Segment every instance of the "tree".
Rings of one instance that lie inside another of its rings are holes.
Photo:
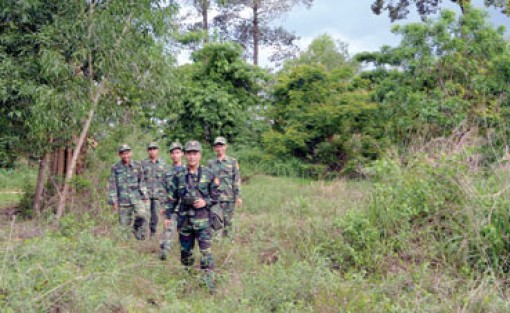
[[[372,127],[374,119],[373,114],[377,106],[370,99],[370,94],[364,90],[364,85],[358,83],[356,76],[358,65],[350,60],[344,45],[335,42],[326,34],[315,39],[305,51],[296,59],[287,61],[278,75],[271,94],[274,100],[268,111],[268,118],[272,120],[273,126],[271,130],[263,134],[263,142],[269,153],[283,157],[292,155],[314,164],[323,164],[333,171],[360,172],[359,165],[363,160],[376,158],[378,152],[378,145],[375,140],[380,134]]]
[[[222,11],[215,19],[215,24],[219,26],[224,37],[235,41],[243,46],[247,51],[251,51],[253,63],[258,66],[259,60],[259,52],[260,46],[266,46],[271,48],[276,51],[272,60],[280,60],[294,53],[297,49],[292,42],[298,38],[281,27],[275,27],[271,25],[273,21],[282,15],[288,12],[296,5],[301,4],[310,7],[314,0],[230,0]]]
[[[477,10],[471,10],[458,19],[452,11],[443,11],[437,20],[394,27],[393,31],[402,36],[401,44],[394,48],[386,47],[375,53],[362,53],[357,56],[358,61],[371,62],[376,66],[375,71],[364,73],[365,78],[371,80],[374,91],[373,100],[380,103],[378,114],[390,140],[398,146],[404,148],[414,141],[427,142],[435,138],[449,136],[456,130],[463,133],[471,129],[477,129],[488,136],[507,131],[510,102],[508,95],[510,91],[508,82],[510,46],[503,36],[504,29],[495,29],[487,22],[487,14]]]
[[[258,94],[261,89],[261,83],[265,78],[264,72],[248,64],[241,59],[242,52],[239,46],[232,43],[208,43],[201,50],[195,51],[192,55],[194,64],[182,66],[179,70],[181,91],[170,101],[177,106],[178,110],[171,109],[162,116],[168,120],[167,137],[180,139],[182,141],[194,138],[211,142],[215,136],[223,136],[228,137],[230,141],[235,141],[236,136],[248,126],[248,121],[253,110],[262,102]]]
[[[428,15],[437,13],[441,6],[441,0],[400,0],[396,1],[380,0],[375,0],[371,6],[372,10],[375,14],[379,15],[384,11],[388,11],[388,15],[392,22],[396,20],[405,19],[410,11],[409,7],[414,4],[418,13],[424,20]],[[491,7],[500,8],[504,14],[509,15],[510,9],[510,3],[506,0],[484,0],[485,7]],[[460,8],[462,13],[466,13],[469,9],[471,5],[471,0],[451,0],[451,2],[456,3]]]
[[[287,60],[284,64],[284,69],[292,68],[298,65],[322,65],[328,71],[333,71],[343,69],[355,70],[357,66],[356,62],[349,59],[348,51],[348,47],[346,43],[339,41],[335,41],[331,36],[324,34],[317,37],[311,42],[306,51],[301,52],[297,58]]]
[[[2,27],[2,39],[13,42],[4,49],[12,62],[3,63],[4,68],[16,73],[15,79],[6,83],[2,101],[12,103],[12,109],[19,103],[25,103],[21,116],[26,117],[21,124],[29,130],[32,143],[38,143],[45,152],[51,142],[67,142],[74,137],[75,148],[66,175],[57,210],[57,220],[62,216],[69,188],[79,154],[96,115],[107,116],[126,107],[140,106],[146,103],[154,103],[164,98],[167,82],[163,79],[169,70],[169,60],[163,52],[173,13],[173,7],[162,7],[158,1],[87,1],[75,0],[66,2],[56,1],[33,1],[21,6],[16,0],[4,4],[2,19],[8,27]]]

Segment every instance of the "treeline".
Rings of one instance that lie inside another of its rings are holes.
[[[0,167],[11,167],[19,156],[41,159],[39,183],[44,184],[49,155],[63,148],[73,148],[62,184],[56,215],[63,215],[68,186],[76,170],[76,163],[87,143],[99,143],[112,134],[119,125],[126,125],[152,133],[162,142],[195,138],[209,144],[214,136],[225,136],[240,152],[244,160],[266,163],[267,173],[278,174],[273,168],[287,161],[290,166],[302,166],[310,176],[345,175],[366,176],[368,165],[391,148],[404,152],[416,146],[422,147],[441,138],[454,137],[459,143],[468,135],[476,140],[480,155],[478,162],[488,164],[499,158],[507,146],[510,64],[509,46],[502,29],[495,29],[482,11],[471,9],[458,16],[448,10],[425,22],[393,27],[393,31],[402,38],[397,47],[382,47],[380,51],[349,56],[346,43],[336,41],[327,35],[318,36],[306,50],[291,58],[285,58],[277,71],[271,72],[257,66],[258,41],[270,43],[258,35],[278,33],[262,27],[273,15],[258,15],[270,9],[279,14],[287,12],[296,4],[312,5],[312,1],[277,1],[279,8],[268,8],[264,1],[215,3],[223,11],[214,18],[216,24],[208,25],[211,2],[193,2],[203,17],[202,22],[192,27],[178,19],[179,7],[149,0],[132,2],[88,1],[73,0],[68,2],[56,1],[3,1],[0,12],[0,73]],[[176,53],[184,47],[193,49],[192,63],[179,66],[175,63]],[[255,10],[250,23],[239,19],[239,24],[221,24],[236,18],[233,13],[248,9]],[[282,49],[280,55],[285,55],[293,49]]]

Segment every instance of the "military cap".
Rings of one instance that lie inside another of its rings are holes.
[[[121,152],[131,150],[131,147],[129,145],[125,144],[121,144],[119,147],[118,152],[121,153]]]
[[[159,148],[157,143],[155,142],[151,142],[148,146],[147,148],[149,149],[153,148],[157,149]]]
[[[188,141],[185,145],[185,152],[193,151],[197,151],[201,152],[202,151],[202,147],[200,143],[199,142],[195,140],[190,140],[192,141]]]
[[[172,142],[168,150],[170,152],[174,150],[174,149],[178,149],[183,150],[182,144],[179,142]]]
[[[216,137],[213,144],[214,145],[220,144],[225,145],[227,144],[227,142],[226,138],[219,136],[221,137]]]

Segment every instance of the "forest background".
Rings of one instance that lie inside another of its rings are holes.
[[[242,309],[255,312],[320,311],[508,311],[508,278],[510,243],[508,152],[510,101],[510,47],[503,28],[494,28],[485,12],[466,1],[451,1],[460,6],[461,15],[442,9],[437,1],[375,1],[366,15],[385,13],[393,21],[405,18],[408,10],[416,10],[424,21],[392,27],[401,40],[397,46],[382,46],[379,51],[349,55],[347,45],[326,34],[316,37],[304,51],[297,51],[296,36],[273,21],[298,6],[313,6],[313,0],[252,0],[169,2],[149,1],[29,1],[4,1],[0,6],[0,163],[2,222],[0,305],[8,311],[118,311],[229,311]],[[166,159],[165,148],[171,141],[197,139],[207,146],[219,135],[227,137],[231,153],[242,165],[247,204],[239,214],[238,237],[233,245],[217,244],[219,294],[211,297],[175,263],[165,264],[155,259],[157,244],[121,243],[114,229],[115,219],[106,203],[106,182],[120,142],[132,145],[137,159],[144,158],[147,142],[157,140]],[[270,47],[275,68],[269,69],[258,66],[261,47]],[[176,56],[183,49],[192,50],[191,63],[177,65]],[[486,6],[510,13],[508,1],[485,1]],[[187,5],[199,20],[178,13]]]

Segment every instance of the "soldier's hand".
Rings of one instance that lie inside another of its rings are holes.
[[[205,200],[201,198],[199,199],[194,201],[193,204],[194,208],[198,209],[201,208],[205,207],[207,204]]]
[[[160,216],[164,217],[165,215],[165,210],[164,209],[160,209]]]
[[[241,208],[243,203],[242,198],[237,198],[236,201],[236,207]]]
[[[163,221],[163,222],[165,229],[170,229],[172,225],[172,219],[168,219],[168,218]]]
[[[115,212],[118,210],[118,204],[113,204],[112,207],[112,211]]]

